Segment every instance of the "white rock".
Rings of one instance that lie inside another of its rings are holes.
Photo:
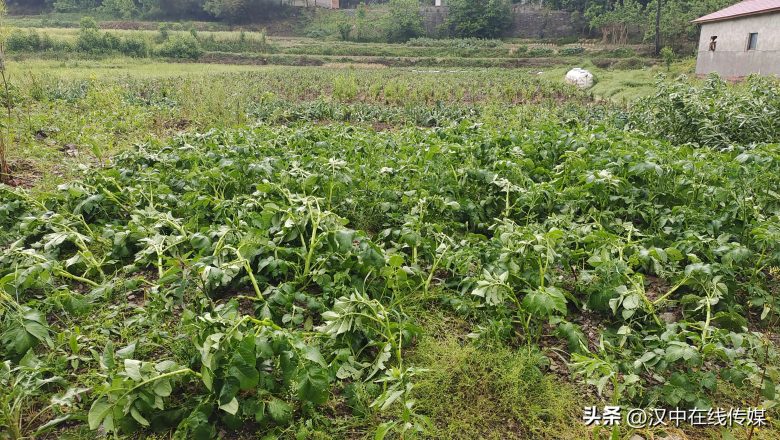
[[[585,89],[592,87],[594,85],[595,79],[593,74],[587,70],[577,67],[572,69],[566,74],[565,81],[570,84],[574,85],[580,88]]]

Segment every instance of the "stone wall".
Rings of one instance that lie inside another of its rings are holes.
[[[522,38],[545,38],[549,39],[569,37],[578,35],[577,31],[571,22],[571,14],[564,11],[557,11],[526,5],[512,5],[512,22],[504,36]],[[443,6],[439,7],[425,7],[421,8],[425,30],[427,34],[433,36],[437,35],[439,28],[446,21],[448,7]]]

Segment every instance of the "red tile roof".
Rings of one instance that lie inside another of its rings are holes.
[[[739,3],[699,18],[693,21],[695,23],[700,23],[724,20],[746,16],[774,12],[780,12],[780,0],[746,0]]]

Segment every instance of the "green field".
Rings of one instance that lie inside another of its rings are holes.
[[[10,83],[0,120],[12,176],[0,196],[0,439],[43,438],[484,439],[778,439],[780,268],[780,82],[756,77],[739,84],[690,77],[692,60],[677,60],[669,70],[650,57],[596,47],[572,57],[558,47],[550,57],[509,55],[528,42],[435,42],[389,45],[272,37],[198,28],[197,42],[242,42],[234,50],[181,59],[158,56],[160,31],[98,31],[144,37],[152,48],[145,56],[127,57],[118,50],[90,54],[76,49],[80,31],[29,18],[15,21],[66,44],[46,51],[20,50],[6,60]],[[769,427],[585,426],[584,406],[635,408],[764,408]],[[593,70],[598,82],[583,91],[563,83],[566,71],[577,65]],[[514,68],[499,67],[503,58],[533,64]]]

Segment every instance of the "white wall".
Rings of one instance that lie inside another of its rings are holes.
[[[329,8],[334,8],[334,3],[332,0],[314,0],[313,2],[316,6],[320,7]],[[335,8],[339,8],[337,7],[336,7]]]
[[[702,24],[698,52],[696,74],[705,74],[716,72],[725,77],[739,77],[746,76],[752,73],[780,75],[780,12],[776,12],[735,19]],[[754,32],[758,33],[758,41],[756,50],[747,51],[748,35]],[[713,52],[709,50],[710,37],[717,35],[717,49]]]

